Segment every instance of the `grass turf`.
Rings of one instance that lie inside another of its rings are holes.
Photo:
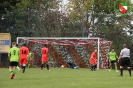
[[[9,68],[0,68],[0,88],[119,88],[133,88],[133,77],[130,77],[127,70],[124,70],[124,76],[122,77],[118,77],[119,73],[120,72],[115,72],[115,70],[112,70],[110,73],[108,70],[104,70],[90,71],[89,69],[85,69],[81,68],[76,70],[77,69],[63,68],[51,68],[51,71],[47,71],[45,67],[41,73],[40,68],[36,68],[26,69],[26,73],[24,73],[16,71],[16,74],[14,79],[12,80],[10,79],[10,75],[8,69]]]

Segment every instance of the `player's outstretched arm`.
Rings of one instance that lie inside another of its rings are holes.
[[[119,63],[121,58],[122,58],[122,55],[120,55],[118,59],[118,63]]]

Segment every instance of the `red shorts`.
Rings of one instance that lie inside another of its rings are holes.
[[[41,61],[44,62],[48,62],[48,57],[46,56],[42,56],[42,57]]]
[[[20,65],[27,64],[27,58],[21,58],[19,62]]]
[[[96,59],[91,59],[90,57],[90,64],[94,65],[98,63],[97,62]]]

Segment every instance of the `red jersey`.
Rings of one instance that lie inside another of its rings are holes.
[[[44,47],[42,48],[41,48],[42,60],[45,61],[43,60],[48,61],[48,55],[47,57],[48,52],[48,48]]]
[[[90,59],[96,59],[97,57],[97,53],[95,52],[94,51],[91,55]]]
[[[41,49],[41,52],[42,56],[46,56],[48,52],[48,48],[44,47]]]
[[[96,57],[97,59],[97,53],[95,52],[94,51],[91,55],[90,60],[89,58],[90,64],[95,65],[97,62]]]
[[[20,59],[24,58],[27,59],[27,55],[29,54],[29,49],[25,46],[24,46],[20,48]]]

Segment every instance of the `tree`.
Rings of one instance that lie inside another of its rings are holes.
[[[70,20],[68,21],[70,21],[68,25],[70,25],[71,29],[71,31],[79,32],[77,33],[81,35],[77,35],[79,36],[87,36],[88,34],[88,28],[90,27],[90,23],[89,19],[90,15],[91,11],[90,13],[91,6],[91,2],[87,0],[69,0],[69,2],[66,9],[68,11],[68,15]]]
[[[81,1],[75,0],[69,0],[69,6],[68,4],[69,11],[68,9],[69,17],[69,18],[73,19],[74,23],[78,21],[80,25],[81,24],[87,24],[88,26],[88,28],[86,27],[88,33],[92,33],[92,36],[95,37],[99,37],[104,38],[108,40],[113,41],[113,46],[117,47],[118,51],[121,49],[121,45],[126,42],[131,42],[131,37],[126,33],[130,30],[131,32],[132,26],[131,21],[132,17],[132,13],[128,15],[124,16],[121,16],[116,13],[114,9],[114,0],[92,0],[88,1],[83,4],[83,1],[87,1],[85,0],[79,0]],[[120,0],[122,1],[120,2],[124,1],[123,2],[127,0]],[[87,4],[88,4],[88,7],[84,5]],[[84,15],[80,14],[83,13],[84,13]],[[83,19],[84,17],[84,21]],[[80,30],[82,30],[81,28]]]
[[[15,39],[15,37],[20,36],[25,36],[25,37],[37,35],[36,36],[49,36],[47,35],[43,35],[47,33],[42,33],[46,31],[48,32],[46,28],[47,28],[46,26],[49,26],[44,23],[46,23],[45,21],[49,20],[50,22],[51,18],[43,19],[46,18],[46,15],[51,14],[53,15],[55,12],[56,14],[60,13],[57,11],[59,8],[59,4],[61,0],[19,0],[19,2],[17,2],[13,5],[6,6],[10,8],[5,10],[6,13],[2,14],[2,15],[6,20],[5,24],[6,22],[6,28],[2,29],[5,30],[7,31],[5,32],[9,32],[11,33],[13,38]],[[55,15],[51,17],[53,18],[54,16],[54,19],[57,20]],[[51,27],[49,30],[50,31],[54,29],[54,28]],[[6,1],[4,2],[8,3],[11,1]],[[39,32],[42,34],[42,35],[39,34]],[[45,24],[45,27],[44,26]]]

